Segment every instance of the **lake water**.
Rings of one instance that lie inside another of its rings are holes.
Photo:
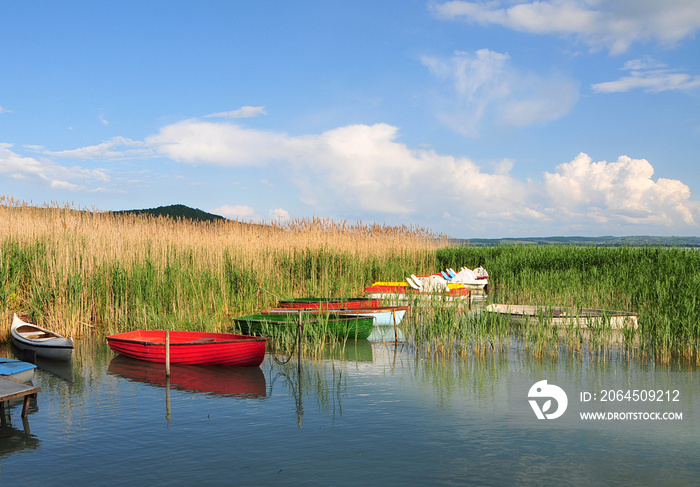
[[[175,367],[167,385],[163,367],[115,356],[101,339],[79,340],[72,366],[40,368],[33,382],[42,389],[23,422],[20,403],[6,409],[0,430],[0,480],[3,485],[335,485],[687,485],[700,481],[700,377],[695,369],[657,366],[612,354],[601,357],[563,355],[554,359],[536,359],[517,347],[481,358],[420,358],[409,344],[359,342],[348,346],[343,355],[329,353],[328,358],[280,364],[268,356],[259,369]],[[562,406],[561,394],[550,386],[556,386],[566,395],[566,408],[559,417],[547,419],[546,414],[557,416]],[[608,419],[584,420],[581,414],[599,413]],[[544,379],[549,382],[539,396],[533,386]]]

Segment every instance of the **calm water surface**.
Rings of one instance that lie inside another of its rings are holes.
[[[101,339],[78,342],[72,366],[56,367],[43,362],[33,382],[42,389],[23,422],[20,403],[6,409],[0,432],[0,479],[3,485],[86,485],[691,485],[700,482],[700,379],[695,369],[660,366],[611,355],[604,357],[563,356],[539,361],[518,348],[479,359],[429,359],[418,357],[409,345],[360,342],[320,360],[293,360],[283,366],[268,356],[260,369],[174,367],[169,385],[163,367],[115,356]],[[564,414],[555,419],[539,419],[528,401],[532,399],[543,414],[559,410],[559,401],[529,395],[534,384],[543,380],[562,389],[569,400]],[[634,391],[663,391],[663,401],[634,400]],[[630,391],[629,400],[601,401],[611,391]],[[618,420],[582,420],[581,413],[602,413]],[[655,414],[682,414],[682,419],[650,420]]]

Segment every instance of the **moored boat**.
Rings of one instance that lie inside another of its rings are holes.
[[[66,361],[71,360],[74,347],[73,339],[64,337],[56,333],[33,324],[25,322],[14,313],[11,329],[11,336],[12,342],[16,347],[24,352],[35,354],[35,356],[53,360]]]
[[[300,312],[307,315],[349,316],[348,317],[356,316],[369,317],[373,318],[375,326],[387,326],[395,324],[400,324],[411,306],[405,305],[403,306],[391,306],[363,307],[336,309],[331,310],[313,309],[299,309],[278,307],[265,310],[260,314],[297,314]]]
[[[373,319],[373,328],[370,334],[366,338],[370,341],[404,341],[404,336],[402,332],[398,327],[409,311],[410,306],[405,305],[403,306],[386,306],[363,308],[352,308],[332,310],[326,310],[312,309],[302,310],[290,308],[273,308],[263,311],[262,314],[293,313],[297,314],[301,311],[305,316],[310,314],[334,316],[359,317],[367,317]]]
[[[497,304],[493,303],[486,306],[485,311],[508,316],[513,322],[522,323],[542,321],[553,326],[576,326],[584,328],[603,327],[619,330],[629,328],[637,329],[638,325],[637,317],[633,312],[606,310],[591,308],[577,308],[542,306]]]
[[[368,298],[381,300],[392,305],[410,304],[441,303],[461,305],[470,305],[472,296],[472,290],[460,284],[448,284],[444,290],[439,290],[427,291],[413,288],[405,282],[376,282],[365,288],[365,293]]]
[[[286,300],[280,300],[277,306],[283,308],[306,309],[341,309],[374,307],[382,305],[381,301],[376,299],[340,297],[317,298],[311,297],[305,298],[298,298]]]
[[[242,316],[235,319],[235,323],[239,326],[243,333],[262,336],[276,336],[283,333],[296,333],[300,317],[306,334],[315,333],[332,336],[342,339],[366,339],[372,331],[374,324],[374,319],[370,317],[358,316],[344,316],[336,314],[316,313],[305,313],[303,309],[296,312],[288,313],[260,313]]]
[[[24,383],[29,382],[33,379],[36,367],[36,365],[26,362],[3,357],[0,357],[0,378],[5,378]]]
[[[266,338],[235,334],[186,331],[169,331],[170,364],[224,365],[231,366],[259,366],[264,359],[266,344]],[[110,348],[115,352],[129,357],[156,363],[166,363],[166,330],[137,330],[108,336],[107,340]]]

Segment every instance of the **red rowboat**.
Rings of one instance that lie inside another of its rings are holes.
[[[185,331],[169,331],[170,364],[222,365],[239,366],[259,366],[264,358],[266,343],[266,338],[234,334]],[[165,330],[138,330],[107,336],[108,345],[114,352],[130,357],[151,362],[165,363],[166,354],[165,339]]]
[[[368,308],[382,306],[382,300],[362,298],[298,298],[287,300],[280,300],[278,306],[282,308],[307,309],[328,309],[326,310],[361,308]]]

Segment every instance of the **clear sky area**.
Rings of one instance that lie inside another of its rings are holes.
[[[417,226],[457,238],[491,238],[525,236],[700,235],[700,0],[627,0],[349,1],[37,1],[3,0],[0,9],[0,194],[35,205],[56,204],[91,210],[126,210],[181,204],[242,221],[271,222],[317,217],[340,221]]]

